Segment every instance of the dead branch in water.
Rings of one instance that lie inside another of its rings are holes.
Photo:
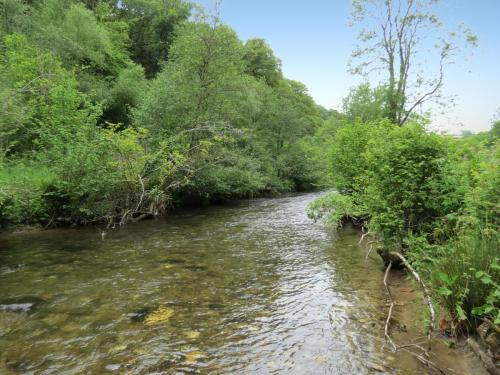
[[[396,252],[391,252],[388,254],[399,258],[407,269],[412,275],[415,280],[419,283],[422,288],[424,295],[424,297],[427,303],[430,314],[430,318],[431,320],[429,325],[427,337],[428,339],[428,346],[430,351],[431,346],[431,342],[433,331],[435,324],[435,312],[432,301],[429,291],[417,272],[415,270],[409,263],[405,257],[401,254]]]
[[[384,334],[387,340],[391,345],[396,352],[397,348],[397,347],[391,338],[389,334],[389,327],[393,309],[395,304],[392,294],[387,282],[388,275],[391,269],[392,265],[392,260],[387,267],[385,273],[383,281],[386,290],[390,299],[390,305],[384,329]]]
[[[432,369],[444,375],[448,374],[436,364],[428,359],[429,355],[428,351],[418,344],[414,344],[396,345],[392,339],[389,333],[389,329],[393,311],[395,303],[392,293],[387,280],[393,263],[390,261],[385,271],[383,282],[387,293],[389,297],[390,301],[390,305],[384,328],[384,334],[386,341],[390,343],[394,351],[402,350],[412,355],[416,358],[422,363]],[[415,348],[419,349],[423,353],[419,354],[409,349],[411,348]],[[430,348],[430,341],[429,343],[429,350]],[[412,269],[415,274],[416,272]]]
[[[392,257],[386,268],[383,281],[385,288],[390,300],[390,305],[384,328],[384,335],[387,341],[392,347],[394,351],[402,350],[416,357],[421,362],[427,366],[440,373],[446,375],[446,372],[433,362],[429,360],[429,352],[431,349],[431,344],[432,336],[435,324],[435,312],[429,291],[419,275],[404,256],[397,252],[388,252],[387,254]],[[388,276],[395,260],[393,259],[399,259],[405,267],[422,288],[427,305],[430,312],[430,323],[427,334],[428,349],[427,350],[420,345],[414,343],[402,345],[397,345],[392,339],[389,333],[390,323],[394,309],[395,303],[391,290],[388,283]],[[373,249],[373,244],[379,241],[375,240],[368,242],[370,246],[365,259],[367,259]],[[376,235],[371,232],[367,232],[362,234],[360,241],[358,243],[359,246],[367,235]],[[421,351],[421,354],[415,352],[409,349],[411,348],[415,348]]]
[[[363,241],[366,236],[370,235],[374,235],[374,233],[369,231],[367,232],[362,234],[360,241],[359,240],[358,245],[360,245]]]
[[[373,244],[379,242],[376,240],[374,240],[367,243],[370,245],[370,246],[368,251],[365,257],[365,261],[367,260],[373,249]]]

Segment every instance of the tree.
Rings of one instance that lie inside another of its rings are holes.
[[[351,122],[352,121],[359,119],[364,122],[377,120],[388,117],[386,106],[386,89],[382,86],[372,89],[368,83],[364,83],[351,89],[347,97],[343,101],[343,111]]]
[[[135,113],[136,125],[148,127],[152,133],[167,136],[180,132],[190,132],[193,140],[199,136],[202,130],[215,124],[226,124],[233,127],[238,124],[245,106],[250,105],[249,96],[251,91],[243,71],[242,46],[234,31],[225,26],[196,22],[191,22],[178,27],[176,41],[172,46],[169,60],[162,71],[152,83],[150,91],[145,97],[141,106]]]
[[[0,37],[3,37],[3,35],[7,35],[17,30],[20,24],[20,20],[23,16],[26,11],[27,7],[22,1],[16,0],[4,0],[0,2]]]
[[[122,0],[119,9],[119,13],[121,18],[128,22],[130,30],[129,34],[131,42],[131,54],[134,61],[142,65],[146,71],[146,75],[149,79],[153,77],[160,71],[162,63],[167,61],[169,49],[174,39],[174,31],[176,26],[189,17],[191,9],[191,5],[183,0]]]
[[[356,74],[367,75],[375,71],[382,72],[382,79],[387,91],[387,109],[389,118],[396,124],[403,125],[416,110],[426,103],[432,101],[441,103],[446,66],[453,62],[453,58],[461,49],[463,42],[459,37],[463,37],[466,44],[475,46],[478,38],[468,29],[462,28],[460,32],[444,33],[442,24],[436,15],[429,10],[439,0],[353,0],[353,24],[363,23],[364,27],[359,34],[360,45],[352,53],[351,71]],[[424,58],[432,58],[436,58],[436,63],[430,63]],[[433,69],[435,73],[429,74]]]
[[[263,39],[250,39],[245,43],[244,50],[244,55],[243,57],[246,63],[246,72],[258,79],[262,79],[270,86],[276,86],[282,77],[281,66],[281,62],[274,54],[272,50]]]

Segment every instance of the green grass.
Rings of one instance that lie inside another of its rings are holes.
[[[496,319],[500,305],[500,300],[497,295],[500,281],[499,260],[499,235],[490,229],[477,229],[460,236],[448,246],[445,256],[437,262],[434,273],[434,284],[442,302],[454,317],[466,325],[475,326],[480,316],[473,311],[479,309],[483,311],[480,315],[489,317],[492,321]]]
[[[0,162],[0,189],[23,189],[34,190],[38,188],[41,188],[49,184],[55,177],[50,168],[45,165],[31,161],[21,160],[22,161],[8,162]]]
[[[6,162],[0,161],[0,228],[5,226],[43,223],[48,218],[47,207],[43,195],[45,188],[53,181],[55,177],[51,170],[46,166],[32,161],[24,160],[20,160],[13,162]]]

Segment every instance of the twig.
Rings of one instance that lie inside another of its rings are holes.
[[[429,351],[431,347],[431,342],[433,331],[435,324],[435,312],[430,294],[426,286],[423,282],[419,275],[409,263],[405,257],[401,254],[397,252],[390,252],[389,254],[398,258],[399,258],[415,279],[421,286],[424,294],[424,297],[427,303],[430,313],[430,317],[431,321],[428,328],[428,332],[427,336]]]
[[[365,260],[365,262],[368,258],[370,254],[373,249],[373,244],[370,244],[370,247],[366,255]]]
[[[136,212],[138,211],[142,204],[143,199],[145,194],[145,188],[143,180],[140,174],[138,174],[138,178],[141,185],[141,193],[140,198],[135,209],[135,213]]]
[[[387,282],[388,275],[391,269],[392,265],[392,261],[390,261],[386,269],[383,281],[384,283],[385,288],[391,301],[384,329],[384,334],[386,338],[386,340],[390,343],[393,348],[394,352],[398,349],[397,347],[391,338],[389,334],[389,327],[393,309],[395,304],[394,301],[393,297]]]
[[[385,324],[384,330],[384,334],[386,339],[391,345],[394,351],[402,350],[416,357],[420,362],[444,375],[446,375],[446,372],[433,362],[425,357],[429,357],[428,351],[425,350],[421,345],[415,344],[396,345],[390,336],[389,331],[390,321],[392,317],[392,313],[395,305],[394,299],[387,281],[389,273],[392,267],[392,261],[390,261],[385,271],[383,282],[386,290],[391,302]],[[410,350],[412,347],[416,348],[422,351],[424,355],[416,353]]]
[[[365,237],[369,235],[373,235],[373,233],[371,232],[365,232],[367,233],[363,233],[359,242],[358,243],[359,246],[363,241]]]

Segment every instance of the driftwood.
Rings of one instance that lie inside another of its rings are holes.
[[[386,340],[391,346],[394,351],[402,350],[412,355],[422,363],[440,373],[446,375],[446,372],[435,363],[429,360],[429,352],[431,349],[431,342],[435,324],[435,312],[431,297],[428,289],[420,276],[401,253],[387,251],[379,248],[377,252],[383,260],[386,267],[383,280],[384,286],[390,300],[389,308],[384,328],[384,335]],[[406,268],[413,278],[418,282],[422,289],[430,314],[430,323],[428,329],[427,336],[428,350],[420,345],[415,343],[397,345],[390,335],[390,324],[395,304],[394,299],[388,281],[390,271],[396,266],[399,268]],[[369,242],[370,247],[365,259],[367,259],[373,248],[373,244],[378,241],[374,240]],[[361,244],[366,236],[373,233],[368,232],[363,234],[358,244]],[[418,349],[421,353],[410,350],[413,348]]]
[[[392,347],[393,351],[397,351],[401,350],[406,352],[412,355],[417,359],[423,364],[444,375],[447,375],[446,371],[441,368],[435,363],[429,360],[429,351],[425,349],[420,345],[413,343],[401,345],[397,345],[392,339],[389,332],[390,327],[390,323],[395,303],[394,299],[387,280],[392,266],[392,262],[390,262],[386,268],[383,281],[385,288],[390,300],[390,304],[388,313],[385,324],[384,331],[384,335],[387,341]],[[415,348],[421,351],[421,354],[409,349]],[[430,351],[430,341],[428,341],[429,347]],[[428,340],[430,340],[430,336],[428,336]]]
[[[381,248],[377,248],[377,252],[382,259],[384,263],[385,268],[386,267],[391,263],[392,263],[392,268],[402,269],[405,268],[405,267],[400,257],[395,255],[395,254],[399,254],[397,253],[388,251],[388,250]]]
[[[390,262],[387,267],[384,275],[384,279],[383,280],[386,291],[390,299],[390,305],[384,329],[384,333],[386,340],[390,343],[394,350],[397,350],[397,347],[391,338],[389,334],[389,331],[390,321],[392,317],[392,313],[395,303],[390,289],[387,282],[387,279],[392,266],[392,262]]]
[[[432,336],[435,324],[435,310],[433,306],[432,299],[429,291],[425,284],[419,275],[402,254],[395,252],[389,252],[391,256],[399,258],[406,268],[411,274],[415,280],[419,283],[422,289],[430,314],[430,325],[429,323],[427,338],[428,336],[428,345],[430,350]]]

